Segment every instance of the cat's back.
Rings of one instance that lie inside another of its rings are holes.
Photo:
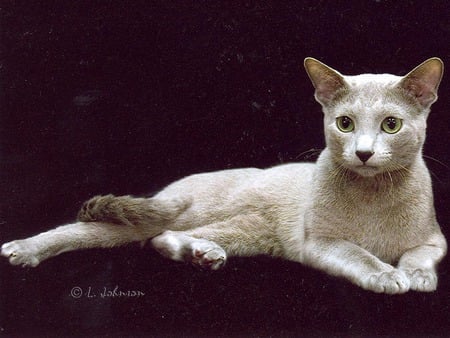
[[[231,169],[190,175],[173,183],[160,192],[157,197],[169,197],[175,195],[188,193],[201,198],[204,194],[206,199],[210,199],[214,196],[220,196],[224,199],[230,196],[236,197],[238,194],[251,192],[255,193],[265,191],[277,194],[277,192],[289,191],[304,186],[309,186],[311,179],[316,167],[316,163],[292,163],[275,166],[267,169],[250,168],[238,169]]]
[[[276,166],[259,172],[251,177],[244,183],[235,189],[232,193],[233,198],[242,201],[241,203],[245,205],[245,201],[254,201],[263,208],[283,208],[283,206],[289,206],[289,208],[295,209],[294,205],[299,205],[310,196],[313,179],[316,169],[316,163],[290,163]]]
[[[237,215],[252,213],[263,215],[272,214],[271,220],[277,219],[296,218],[299,211],[310,199],[312,182],[316,167],[315,163],[295,163],[281,165],[266,169],[249,168],[225,170],[188,176],[170,185],[154,197],[168,199],[189,200],[190,206],[179,218],[180,227],[185,227],[185,224],[191,224],[194,220],[200,224],[224,220]]]

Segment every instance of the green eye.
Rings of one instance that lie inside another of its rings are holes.
[[[336,119],[337,126],[339,130],[346,133],[350,132],[354,130],[354,124],[352,120],[347,116],[341,116]]]
[[[398,118],[392,117],[388,117],[384,119],[381,125],[381,129],[385,132],[391,134],[397,133],[401,128],[402,126],[402,120]]]

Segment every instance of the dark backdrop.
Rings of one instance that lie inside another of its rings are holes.
[[[313,89],[302,67],[304,57],[313,56],[345,73],[380,72],[404,74],[428,57],[439,56],[448,64],[450,30],[448,1],[287,1],[197,1],[69,2],[1,1],[1,29],[0,89],[1,93],[1,196],[0,243],[25,237],[73,220],[81,203],[92,195],[105,193],[141,195],[155,192],[173,180],[192,173],[245,166],[265,167],[292,161],[316,159],[303,152],[324,147],[320,106],[313,100]],[[0,334],[119,335],[143,333],[153,335],[241,335],[245,336],[326,335],[450,335],[450,266],[448,258],[440,265],[439,291],[429,294],[410,292],[401,296],[377,295],[295,263],[262,257],[231,259],[223,271],[208,273],[161,258],[150,249],[132,245],[122,248],[69,253],[50,260],[35,269],[11,267],[4,258],[1,262]],[[445,76],[430,118],[425,152],[433,177],[438,218],[448,238],[450,178],[448,152],[449,123],[447,114],[449,77]],[[117,286],[122,290],[141,291],[146,295],[139,298],[88,298],[92,294]],[[70,295],[75,286],[85,292],[79,300]]]

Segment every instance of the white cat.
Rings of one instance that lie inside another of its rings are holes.
[[[326,146],[316,163],[287,164],[268,169],[240,169],[193,175],[171,184],[152,198],[98,196],[86,202],[79,214],[78,221],[23,240],[13,241],[2,246],[2,253],[13,265],[36,266],[45,259],[64,252],[83,248],[110,247],[151,239],[153,247],[163,255],[177,261],[186,261],[205,268],[219,269],[230,256],[272,255],[303,263],[349,280],[365,289],[388,293],[403,293],[409,290],[432,291],[437,287],[436,264],[446,255],[446,242],[436,221],[430,176],[422,157],[427,118],[431,105],[437,98],[437,89],[443,73],[443,64],[439,58],[430,58],[403,77],[386,74],[345,76],[312,58],[307,58],[304,65],[315,88],[315,98],[323,106]]]

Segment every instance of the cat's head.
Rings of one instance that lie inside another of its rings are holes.
[[[324,114],[324,124],[326,143],[334,161],[340,166],[360,175],[368,177],[409,167],[421,153],[422,147],[425,139],[426,121],[431,105],[437,100],[437,91],[443,72],[443,62],[437,58],[428,59],[403,77],[387,74],[365,74],[353,76],[346,76],[318,61],[308,57],[305,61],[305,68],[315,88],[315,98],[322,106]]]

